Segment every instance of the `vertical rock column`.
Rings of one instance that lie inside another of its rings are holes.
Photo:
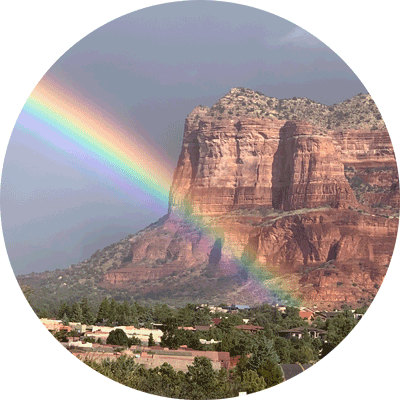
[[[288,121],[281,130],[279,147],[273,163],[273,207],[277,209],[291,210],[303,208],[314,208],[323,206],[344,207],[357,205],[357,200],[345,177],[343,164],[331,138],[322,129],[301,121]]]

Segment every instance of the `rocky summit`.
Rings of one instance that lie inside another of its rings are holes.
[[[376,294],[383,280],[393,252],[398,226],[399,193],[397,165],[388,132],[375,104],[369,95],[362,94],[331,107],[302,98],[279,100],[245,88],[233,88],[211,108],[200,106],[195,108],[186,119],[181,153],[174,173],[168,214],[142,231],[95,253],[91,258],[65,270],[17,277],[21,284],[33,287],[38,296],[65,299],[83,294],[89,297],[106,293],[119,293],[122,298],[161,300],[171,304],[185,302],[234,303],[283,302],[297,299],[301,304],[329,309],[345,304],[356,306],[369,304]]]

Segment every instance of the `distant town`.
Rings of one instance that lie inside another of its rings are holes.
[[[145,307],[138,304],[118,303],[113,299],[105,298],[95,312],[86,298],[69,306],[64,303],[60,305],[58,312],[59,319],[41,318],[41,322],[68,351],[99,372],[123,384],[147,392],[168,397],[187,398],[211,398],[203,381],[206,375],[212,384],[212,398],[226,398],[254,392],[276,385],[297,375],[317,362],[332,350],[354,327],[365,312],[365,308],[353,310],[346,306],[339,310],[329,312],[304,307],[300,308],[265,304],[253,307],[246,305],[231,305],[189,304],[181,308],[170,308],[166,304]]]

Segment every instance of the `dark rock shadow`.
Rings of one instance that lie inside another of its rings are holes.
[[[288,121],[281,128],[279,133],[280,137],[277,151],[274,155],[272,166],[272,205],[274,209],[280,210],[284,209],[288,199],[293,173],[292,155],[288,148],[287,138],[292,134],[296,127],[295,123]]]

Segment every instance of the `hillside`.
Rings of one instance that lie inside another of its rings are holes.
[[[301,97],[295,97],[291,99],[277,99],[249,89],[241,88],[233,88],[224,96],[213,105],[203,116],[207,115],[218,118],[228,118],[244,116],[258,118],[270,118],[282,120],[305,120],[314,125],[318,125],[327,129],[363,129],[365,128],[373,130],[380,129],[386,129],[385,124],[375,103],[369,94],[361,94],[337,104],[329,106]]]

